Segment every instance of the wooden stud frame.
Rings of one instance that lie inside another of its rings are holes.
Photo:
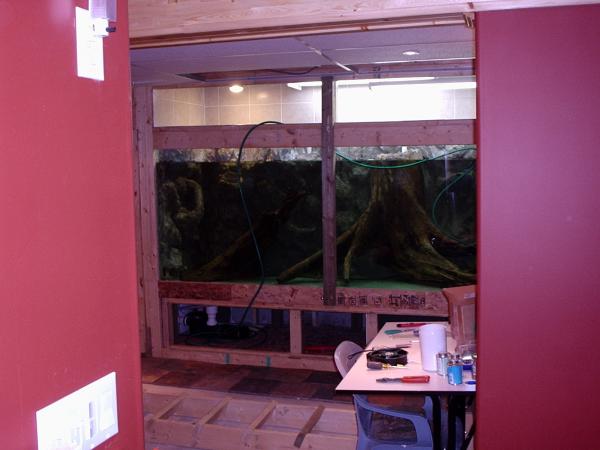
[[[323,267],[323,306],[335,306],[336,296],[337,266],[336,217],[335,167],[336,156],[335,154],[334,133],[335,103],[335,86],[332,76],[322,77],[322,116],[321,139],[321,172],[322,194],[322,231]]]
[[[254,396],[250,395],[225,393],[145,384],[143,388],[144,398],[144,425],[148,445],[181,446],[187,448],[205,448],[227,450],[240,448],[269,450],[274,449],[352,450],[356,448],[356,418],[353,405],[349,403]]]
[[[162,339],[160,302],[158,296],[158,256],[155,183],[153,153],[153,92],[150,86],[140,86],[133,89],[134,161],[134,169],[138,205],[136,205],[136,238],[138,265],[138,284],[140,319],[144,326],[140,333],[140,337],[143,353],[150,353],[154,356],[160,356],[163,347]]]
[[[290,311],[290,352],[275,352],[197,347],[173,344],[173,304],[190,304],[245,307],[255,285],[224,283],[159,282],[158,265],[158,246],[155,183],[153,150],[208,148],[236,148],[249,126],[218,126],[153,128],[152,107],[152,87],[134,87],[134,150],[139,207],[137,214],[138,252],[141,321],[146,323],[141,330],[141,338],[151,356],[236,364],[268,365],[291,368],[305,368],[335,371],[331,356],[302,354],[301,311],[332,311],[365,314],[366,342],[370,341],[377,332],[377,314],[401,314],[443,317],[448,315],[447,303],[441,292],[343,288],[335,287],[335,272],[324,276],[324,288],[329,290],[326,296],[322,288],[290,285],[264,286],[253,307]],[[474,120],[419,121],[386,123],[342,123],[333,125],[333,88],[332,80],[324,79],[325,88],[323,117],[330,120],[320,124],[266,125],[255,130],[247,143],[247,148],[301,147],[306,146],[321,147],[323,141],[329,152],[323,159],[331,157],[335,146],[418,145],[469,145],[474,143]],[[328,189],[323,192],[324,208],[335,209],[334,162],[332,157],[322,175],[329,178]],[[324,248],[336,239],[335,234],[325,236]],[[335,228],[335,213],[332,222]]]

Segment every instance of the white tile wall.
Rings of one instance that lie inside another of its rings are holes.
[[[252,124],[268,120],[274,120],[286,123],[320,123],[321,111],[320,88],[306,88],[301,91],[289,88],[285,84],[247,85],[243,92],[236,94],[229,91],[228,87],[171,89],[155,89],[154,94],[154,126],[217,125]]]
[[[229,125],[252,124],[272,119],[286,123],[317,123],[321,121],[321,88],[310,87],[299,90],[293,89],[284,84],[247,85],[243,92],[236,94],[229,91],[228,87],[167,89],[155,89],[154,94],[154,126],[215,125]],[[337,87],[336,121],[344,122],[467,119],[475,118],[475,89],[441,89],[429,86],[371,86],[354,85]]]

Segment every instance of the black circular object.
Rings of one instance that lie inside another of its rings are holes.
[[[392,365],[407,365],[407,351],[400,349],[383,349],[381,350],[375,350],[370,352],[366,355],[368,361],[373,361],[387,364]]]

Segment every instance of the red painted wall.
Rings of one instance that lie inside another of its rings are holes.
[[[141,409],[141,389],[136,306],[131,146],[131,111],[127,21],[127,2],[119,1],[118,31],[105,40],[105,82],[99,82],[76,77],[74,6],[87,7],[87,1],[4,1],[0,2],[0,407],[0,448],[13,450],[36,449],[35,411],[112,371],[116,371],[120,433],[100,448],[135,450],[143,448]]]
[[[481,13],[477,15],[479,110],[479,279],[478,332],[480,360],[480,381],[478,385],[476,447],[483,450],[506,449],[598,449],[597,419],[600,402],[600,268],[600,5]]]

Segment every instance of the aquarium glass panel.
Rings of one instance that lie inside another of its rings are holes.
[[[240,178],[237,165],[238,149],[221,149],[200,150],[163,150],[155,152],[160,268],[160,275],[163,280],[216,281],[258,281],[260,277],[260,266],[240,195]],[[251,149],[244,149],[241,161],[242,187],[246,207],[250,215],[268,282],[285,279],[293,279],[294,283],[320,283],[322,276],[322,260],[318,257],[295,276],[294,266],[319,252],[322,245],[321,210],[321,161],[319,148],[293,148]]]
[[[408,283],[442,287],[475,282],[475,206],[475,148],[471,146],[420,146],[337,148],[336,177],[338,281],[352,285],[386,286],[390,283]]]

